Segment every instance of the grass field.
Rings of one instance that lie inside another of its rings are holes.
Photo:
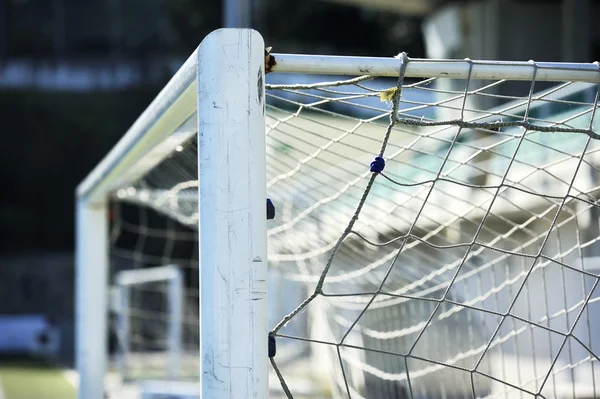
[[[0,359],[0,377],[1,391],[4,395],[4,399],[74,399],[76,396],[75,388],[64,377],[62,370],[52,366],[42,361],[34,360],[10,359]]]

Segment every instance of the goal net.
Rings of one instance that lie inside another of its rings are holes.
[[[110,247],[111,259],[111,283],[115,288],[112,304],[113,323],[111,327],[114,343],[113,365],[124,380],[180,378],[185,379],[198,379],[197,366],[199,349],[198,320],[198,243],[197,230],[179,223],[169,216],[156,212],[153,208],[124,200],[136,190],[132,186],[117,191],[111,209]],[[146,195],[139,191],[138,196],[143,201]],[[151,179],[152,172],[144,178]]]
[[[599,65],[591,64],[514,63],[464,60],[414,60],[402,53],[393,58],[319,57],[265,53],[266,76],[248,85],[266,98],[264,138],[267,195],[277,211],[264,232],[268,243],[268,317],[270,392],[292,397],[376,398],[541,397],[596,397],[600,392],[600,293],[596,290],[600,276],[599,171],[600,162]],[[199,171],[213,157],[221,157],[220,167],[228,168],[233,152],[203,153],[211,145],[202,130],[219,118],[200,112],[179,131],[176,142],[128,180],[111,187],[112,214],[111,247],[112,270],[141,269],[177,263],[183,274],[182,348],[181,378],[194,377],[211,386],[225,382],[213,369],[215,352],[205,341],[216,329],[231,338],[232,320],[239,320],[233,302],[220,303],[247,288],[241,275],[222,271],[239,248],[230,246],[223,263],[203,264],[207,246],[199,254],[199,240],[212,239],[213,230],[202,221],[214,220],[214,248],[242,233],[234,228],[238,209],[228,211],[224,233],[214,215],[234,189],[225,182],[213,192],[202,194],[202,185],[247,172],[243,169]],[[136,307],[143,306],[148,325],[155,329],[165,308],[140,296]],[[212,303],[206,303],[205,275],[219,281],[235,280],[223,298],[211,292]],[[204,323],[213,310],[229,320],[215,320],[219,327]],[[233,369],[243,355],[233,350],[225,354]],[[236,121],[224,119],[218,130],[236,129]],[[260,290],[251,287],[247,301],[259,301]],[[251,170],[256,160],[251,152],[245,159]],[[233,140],[227,144],[239,149],[247,144]],[[214,102],[215,115],[228,105]],[[201,103],[205,83],[198,82]],[[245,94],[228,92],[236,101]],[[247,307],[250,319],[257,308]],[[144,346],[155,338],[143,337]],[[216,202],[205,205],[212,194]],[[200,53],[199,79],[203,70]],[[249,219],[265,217],[259,212]]]
[[[594,397],[597,393],[599,309],[597,249],[598,139],[598,85],[573,82],[537,83],[537,64],[531,64],[529,81],[465,79],[434,78],[415,80],[378,81],[371,77],[297,85],[268,85],[268,94],[278,103],[267,110],[268,190],[281,209],[279,222],[269,230],[270,266],[284,271],[289,278],[309,286],[307,299],[273,328],[278,339],[311,341],[313,353],[329,366],[328,381],[335,397],[372,398],[403,397],[524,397],[540,394],[546,397]],[[309,335],[299,337],[286,331],[304,310],[313,321]],[[404,68],[411,61],[401,53],[399,61]],[[466,60],[469,69],[481,64]]]

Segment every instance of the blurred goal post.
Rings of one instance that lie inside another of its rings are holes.
[[[76,361],[80,379],[79,398],[98,399],[103,396],[103,379],[107,365],[106,339],[108,299],[108,202],[111,194],[139,178],[159,163],[184,141],[198,133],[198,144],[200,280],[201,382],[203,397],[218,398],[268,397],[267,282],[265,111],[265,44],[260,34],[252,30],[222,29],[209,34],[177,73],[120,141],[77,188],[76,219]],[[463,79],[506,79],[515,80],[600,82],[598,64],[507,62],[480,62],[410,59],[403,76],[425,78],[437,77]],[[331,75],[399,77],[401,62],[396,58],[357,57],[273,54],[273,62],[267,63],[272,72]]]
[[[135,310],[131,309],[130,302],[131,293],[138,287],[154,283],[161,283],[166,285],[166,289],[161,293],[167,302],[166,321],[166,338],[165,348],[167,360],[165,366],[164,375],[171,380],[175,380],[180,377],[182,350],[182,328],[184,289],[182,272],[176,264],[155,267],[130,270],[123,270],[115,274],[115,302],[117,333],[119,347],[117,356],[119,372],[125,382],[131,378],[131,359],[132,355],[131,344],[131,318],[136,316]]]

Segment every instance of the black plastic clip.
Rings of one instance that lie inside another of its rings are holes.
[[[275,357],[276,353],[276,342],[275,335],[271,332],[268,337],[268,354],[269,358],[271,358]]]
[[[271,200],[267,198],[266,207],[267,205],[266,211],[267,209],[267,220],[271,220],[275,218],[275,209],[274,205]]]

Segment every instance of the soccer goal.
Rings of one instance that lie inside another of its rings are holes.
[[[80,399],[101,399],[107,366],[108,287],[123,270],[144,270],[167,264],[178,264],[183,277],[182,358],[196,359],[180,370],[198,381],[203,398],[307,398],[521,398],[525,397],[588,398],[600,396],[600,208],[600,167],[599,64],[412,59],[402,52],[394,57],[354,57],[270,53],[257,31],[224,28],[210,34],[123,137],[77,189],[77,363]],[[148,319],[156,318],[161,309],[149,303]]]

